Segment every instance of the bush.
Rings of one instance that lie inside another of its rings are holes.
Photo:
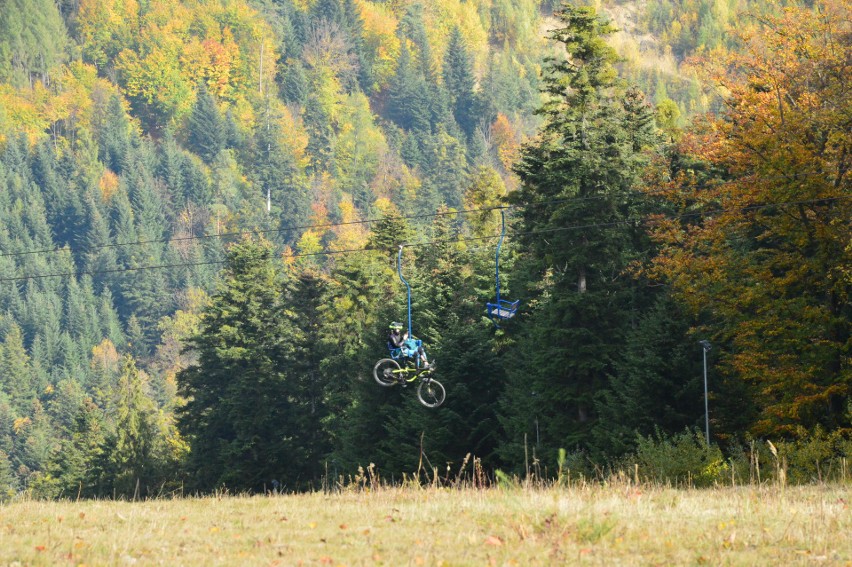
[[[849,480],[849,462],[852,458],[852,434],[848,431],[839,430],[828,433],[818,425],[813,431],[808,431],[803,428],[797,429],[797,439],[777,443],[778,458],[782,467],[786,467],[787,481],[794,484],[843,480]]]
[[[669,437],[657,430],[654,435],[646,437],[639,435],[635,457],[639,469],[640,477],[646,481],[703,487],[724,481],[729,473],[729,468],[718,446],[706,444],[703,434],[699,431],[691,431],[687,430]]]

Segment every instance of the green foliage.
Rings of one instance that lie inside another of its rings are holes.
[[[595,446],[610,458],[632,449],[636,441],[636,434],[651,435],[657,430],[671,436],[687,427],[696,427],[702,424],[704,412],[702,387],[701,348],[689,334],[689,318],[668,295],[658,295],[626,333],[622,353],[608,380],[608,386],[594,402],[600,419],[594,428]],[[714,418],[718,413],[713,407]]]
[[[207,164],[211,163],[225,146],[226,139],[225,124],[213,97],[202,83],[199,87],[196,97],[196,101],[188,120],[188,144]]]
[[[529,45],[485,45],[490,14],[463,20],[456,31],[424,6],[375,6],[348,0],[264,5],[260,14],[239,1],[184,3],[85,0],[57,5],[14,0],[0,18],[0,207],[0,277],[39,276],[0,288],[0,389],[7,419],[3,444],[17,488],[37,482],[40,495],[123,496],[143,495],[179,460],[184,446],[169,424],[178,400],[173,376],[195,356],[188,352],[167,365],[164,353],[180,350],[181,344],[161,324],[184,304],[191,288],[213,289],[224,254],[221,233],[258,229],[269,231],[277,255],[303,238],[295,226],[375,215],[375,210],[432,213],[443,203],[461,207],[469,167],[487,151],[477,129],[498,108],[509,108],[520,125],[534,107],[537,54]],[[396,244],[416,240],[418,230],[390,214],[373,232],[369,244],[391,253],[302,263],[270,301],[293,307],[293,318],[312,321],[309,333],[292,332],[293,361],[285,382],[298,393],[296,428],[313,433],[287,446],[312,464],[277,472],[275,478],[311,481],[324,454],[343,455],[343,427],[367,439],[350,452],[349,465],[364,460],[393,408],[374,392],[344,382],[355,364],[371,367],[383,331],[380,322],[399,295],[392,266]],[[461,290],[480,275],[466,272],[462,279],[449,279],[423,296],[442,303],[425,317],[435,333],[434,352],[441,357],[440,319],[446,317],[447,336],[465,346],[462,352],[447,342],[447,356],[460,357],[457,373],[472,371],[469,395],[486,395],[481,402],[460,405],[450,425],[434,425],[441,452],[458,456],[470,445],[493,452],[494,435],[465,421],[469,413],[486,425],[495,389],[484,372],[501,375],[486,326],[466,334],[467,325],[479,323],[479,298]],[[500,88],[478,93],[483,56],[506,63]],[[538,17],[527,9],[513,11],[512,22],[529,27]],[[138,376],[118,363],[128,353],[138,366]],[[331,232],[314,238],[317,252],[335,238]],[[456,258],[437,270],[466,270],[463,260]],[[351,197],[355,210],[338,209],[342,194]],[[483,181],[502,194],[502,178]],[[117,395],[125,380],[131,397]]]
[[[817,427],[813,431],[799,430],[795,439],[790,441],[781,441],[777,443],[777,451],[772,453],[777,477],[778,467],[784,467],[786,481],[795,484],[821,483],[844,480],[848,472],[849,463],[852,458],[852,435],[847,431],[840,430],[828,431],[821,427]]]
[[[17,479],[13,473],[11,464],[7,455],[4,451],[0,450],[0,503],[8,502],[17,492]]]
[[[526,147],[516,169],[523,185],[509,199],[521,207],[516,226],[520,253],[511,284],[527,307],[522,328],[518,330],[517,355],[512,359],[503,404],[503,422],[509,436],[503,448],[503,457],[518,462],[525,438],[535,433],[539,454],[554,454],[560,446],[572,449],[590,443],[597,418],[595,403],[625,353],[622,346],[650,292],[626,274],[630,265],[648,253],[647,239],[635,223],[648,209],[638,188],[640,172],[656,145],[650,108],[641,93],[624,87],[613,65],[617,57],[604,38],[614,29],[590,8],[567,8],[559,15],[561,26],[550,33],[565,49],[565,58],[552,61],[544,76],[545,90],[550,96],[539,112],[547,119],[541,137]]]
[[[116,409],[115,430],[105,440],[103,452],[105,460],[105,474],[108,491],[119,496],[131,498],[144,497],[156,490],[155,465],[153,461],[157,439],[154,417],[156,411],[150,398],[144,396],[142,379],[132,357],[126,355],[122,362],[122,368],[115,394],[117,398],[115,404]]]
[[[306,74],[303,65],[299,62],[295,62],[284,66],[284,72],[282,88],[282,97],[288,102],[303,105],[307,99],[309,90]]]
[[[385,472],[431,472],[473,454],[485,466],[520,472],[527,449],[537,474],[592,474],[601,463],[635,449],[690,452],[680,437],[662,449],[663,438],[701,421],[700,368],[691,327],[709,321],[686,313],[668,288],[650,288],[642,267],[658,250],[644,235],[648,213],[680,214],[678,203],[660,204],[637,191],[645,179],[689,174],[704,182],[740,168],[730,146],[715,148],[716,164],[673,149],[667,173],[649,169],[661,132],[671,143],[706,148],[683,121],[694,112],[715,107],[677,60],[696,53],[721,57],[736,46],[727,26],[757,25],[736,10],[773,11],[753,3],[682,0],[648,4],[645,25],[658,34],[660,66],[641,68],[621,63],[607,42],[611,28],[589,8],[570,7],[556,16],[549,48],[538,37],[554,1],[510,0],[439,5],[361,0],[281,1],[247,5],[241,0],[179,2],[9,0],[0,11],[0,280],[0,429],[0,497],[25,489],[38,497],[144,496],[190,476],[188,486],[207,491],[219,485],[260,491],[276,480],[288,490],[312,486],[325,471],[350,472],[373,461]],[[711,418],[716,432],[730,443],[777,399],[784,403],[796,388],[774,389],[769,397],[726,367],[732,347],[743,369],[765,336],[786,356],[793,341],[812,346],[807,357],[774,357],[758,375],[774,385],[776,363],[812,366],[818,379],[795,382],[816,391],[796,419],[827,425],[809,437],[796,433],[759,457],[772,476],[786,464],[790,481],[834,478],[847,443],[835,435],[847,421],[843,341],[847,339],[848,269],[813,269],[813,259],[845,258],[846,245],[811,249],[807,230],[791,241],[808,253],[794,262],[778,257],[778,234],[739,233],[738,254],[758,247],[785,280],[808,265],[820,283],[788,287],[773,309],[735,309],[747,332],[724,336],[711,359]],[[394,267],[398,244],[434,241],[406,251],[405,266],[414,288],[414,323],[450,395],[439,412],[421,408],[409,391],[377,389],[368,374],[384,347],[387,320],[402,318],[406,302]],[[807,48],[774,59],[772,69],[804,56],[825,67],[823,91],[807,91],[822,113],[790,134],[824,129],[806,163],[817,164],[845,155],[837,117],[846,101],[839,58]],[[515,204],[501,261],[503,292],[522,300],[522,312],[498,331],[483,316],[483,305],[493,294],[493,244],[500,222],[495,211],[453,216],[450,208],[494,208],[507,200]],[[272,243],[232,245],[224,272],[219,270],[234,233],[262,230]],[[187,340],[203,291],[217,290],[199,333]],[[831,201],[832,220],[814,234],[846,235],[841,201]],[[832,317],[824,333],[812,324],[825,311],[803,307],[812,297],[825,298]],[[733,122],[734,129],[762,123],[778,102],[770,96],[755,119]],[[323,256],[325,250],[365,243],[372,251]],[[380,217],[381,221],[333,227],[293,228]],[[748,294],[722,294],[738,300],[756,296],[773,286],[752,285]],[[783,324],[756,325],[758,313],[778,314]],[[438,212],[443,220],[405,219],[398,216]],[[592,542],[602,531],[592,522],[583,537]],[[784,191],[806,191],[798,175]],[[754,213],[771,225],[786,215]],[[175,429],[174,408],[182,406],[181,433]],[[632,82],[648,87],[653,106]],[[565,50],[542,68],[542,57]],[[768,151],[777,145],[752,135]],[[455,239],[482,239],[471,247]]]
[[[114,483],[114,479],[108,475],[110,470],[104,451],[112,447],[106,443],[104,435],[104,423],[98,407],[89,398],[79,405],[73,426],[69,432],[69,438],[64,442],[56,465],[57,475],[62,485],[62,495],[69,497],[79,496],[86,497],[95,497],[107,493],[109,487]],[[144,475],[150,471],[138,471]]]
[[[448,43],[443,68],[444,85],[450,95],[452,110],[456,121],[464,133],[469,137],[473,136],[475,128],[479,125],[480,121],[489,123],[488,116],[480,116],[478,101],[474,91],[475,79],[473,72],[473,62],[465,47],[461,33],[456,26],[451,34]]]
[[[12,84],[16,86],[31,86],[36,79],[47,85],[66,56],[65,51],[68,41],[65,26],[59,13],[56,3],[49,0],[5,0],[0,11],[0,82]]]
[[[304,486],[317,476],[320,464],[315,460],[311,417],[318,398],[311,374],[305,375],[298,365],[300,346],[304,344],[306,330],[298,327],[292,303],[292,283],[283,278],[279,267],[273,263],[270,244],[246,240],[229,248],[225,276],[204,313],[201,330],[189,343],[197,354],[198,362],[178,374],[179,389],[188,402],[179,412],[179,425],[191,446],[188,466],[194,486],[205,491],[221,485],[238,490],[261,490],[272,487],[274,480],[289,488]]]
[[[635,458],[639,468],[640,477],[652,482],[669,483],[678,486],[689,486],[704,487],[725,482],[729,475],[729,467],[719,447],[715,445],[707,445],[702,432],[698,430],[691,431],[688,429],[668,437],[659,431],[651,435],[638,437]]]
[[[396,74],[392,81],[388,94],[388,116],[401,127],[407,130],[414,130],[420,132],[429,132],[431,128],[430,103],[428,95],[428,84],[418,72],[411,59],[411,55],[407,47],[403,46],[397,61]]]
[[[24,413],[36,397],[38,383],[33,378],[30,365],[29,357],[25,351],[21,329],[16,325],[12,324],[0,343],[0,384],[2,384],[2,392],[8,396],[12,405],[20,415]]]

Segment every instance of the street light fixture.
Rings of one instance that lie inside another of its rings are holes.
[[[706,340],[702,340],[698,342],[702,346],[703,352],[704,384],[705,419],[705,428],[706,442],[709,448],[710,441],[709,428],[708,390],[707,371],[707,352],[711,350],[712,346],[710,342]]]

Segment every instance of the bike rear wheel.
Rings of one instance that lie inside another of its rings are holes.
[[[375,381],[382,386],[388,387],[393,386],[399,383],[400,370],[400,366],[394,359],[380,359],[374,367],[373,374]]]
[[[445,401],[446,395],[445,389],[441,383],[431,378],[424,378],[420,383],[418,387],[417,394],[419,400],[421,404],[429,408],[434,408],[438,407]]]

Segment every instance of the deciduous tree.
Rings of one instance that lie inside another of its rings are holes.
[[[724,377],[749,384],[759,416],[750,426],[753,434],[792,434],[798,426],[849,427],[852,423],[848,407],[852,389],[852,367],[849,363],[852,282],[844,267],[852,263],[849,244],[852,214],[849,173],[852,145],[849,117],[852,113],[852,97],[848,88],[852,75],[848,54],[852,48],[848,0],[819,2],[812,8],[787,8],[782,16],[765,18],[760,29],[742,36],[744,50],[722,62],[707,60],[702,69],[724,89],[725,113],[696,125],[681,143],[669,168],[652,188],[688,216],[673,220],[660,219],[654,235],[665,247],[655,262],[657,272],[695,312],[708,315],[708,330],[724,347],[720,362]],[[711,179],[701,180],[702,171],[711,172]]]

